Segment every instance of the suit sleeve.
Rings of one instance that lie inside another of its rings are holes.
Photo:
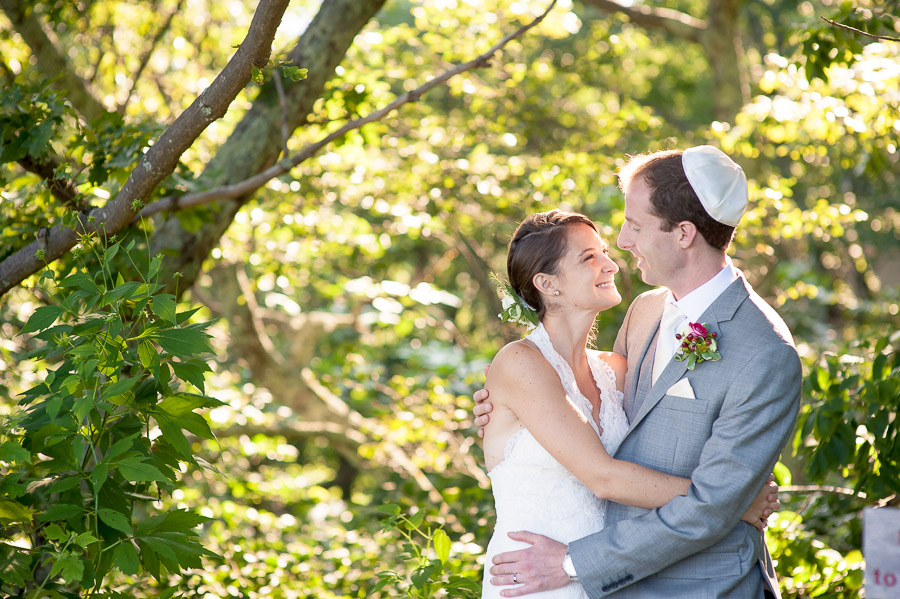
[[[795,349],[786,343],[767,347],[736,370],[709,438],[703,447],[698,465],[691,475],[692,484],[688,496],[678,496],[665,505],[633,518],[611,523],[600,532],[571,543],[568,547],[580,579],[591,597],[602,597],[655,573],[718,542],[737,524],[773,467],[793,427],[800,402],[801,366]]]

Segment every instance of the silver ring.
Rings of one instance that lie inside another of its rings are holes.
[[[513,584],[518,584],[517,575],[517,573],[515,573],[513,574],[513,578],[512,580]]]

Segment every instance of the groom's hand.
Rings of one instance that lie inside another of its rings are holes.
[[[533,546],[527,549],[498,554],[493,559],[493,567],[489,570],[492,576],[491,583],[496,586],[521,585],[514,588],[501,591],[503,597],[515,597],[537,592],[561,588],[571,582],[562,566],[567,549],[567,545],[541,535],[524,531],[509,533],[509,538],[528,543]]]
[[[479,427],[477,433],[480,438],[484,437],[484,427],[490,420],[489,414],[492,410],[492,404],[486,401],[490,393],[485,389],[480,389],[472,396],[475,403],[473,413],[475,417],[474,424]],[[490,368],[490,364],[485,366],[485,377],[487,377]]]

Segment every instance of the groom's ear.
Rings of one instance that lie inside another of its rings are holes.
[[[699,233],[695,224],[689,221],[683,221],[675,225],[679,235],[678,242],[682,249],[687,249],[698,241]]]

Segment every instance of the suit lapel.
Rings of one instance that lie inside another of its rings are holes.
[[[650,385],[653,359],[648,359],[649,347],[655,347],[659,329],[658,321],[656,331],[642,354],[639,381],[635,392],[634,405],[630,419],[629,434],[637,426],[665,395],[667,390],[683,376],[687,370],[687,361],[670,361],[655,383]],[[740,304],[749,296],[748,282],[741,276],[735,281],[707,308],[698,322],[707,322],[710,330],[721,334],[720,323],[731,320]]]
[[[643,401],[646,397],[651,385],[652,377],[652,366],[654,353],[657,341],[659,328],[659,322],[657,322],[655,332],[648,337],[641,352],[636,373],[632,382],[632,393],[630,409],[625,413],[631,421],[641,408]]]

